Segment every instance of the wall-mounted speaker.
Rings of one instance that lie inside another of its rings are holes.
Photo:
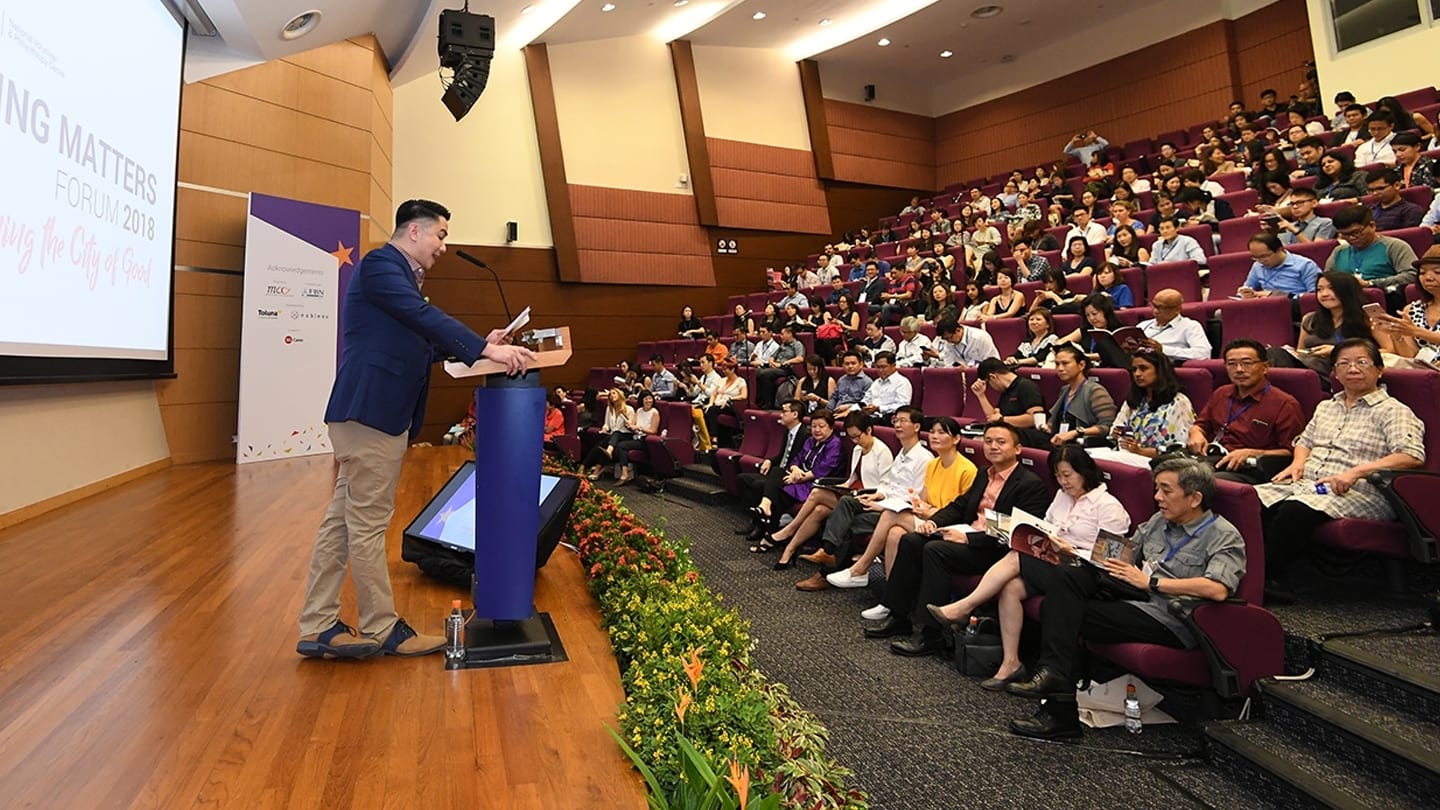
[[[873,84],[868,84],[863,86],[863,96],[865,102],[871,102],[875,100],[876,94],[876,86]]]
[[[515,221],[508,221],[506,224],[506,238],[507,244],[516,242],[518,239],[518,223]]]

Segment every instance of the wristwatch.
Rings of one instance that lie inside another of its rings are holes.
[[[1158,576],[1152,575],[1149,581],[1149,590],[1156,593],[1159,593],[1159,585],[1160,581]]]

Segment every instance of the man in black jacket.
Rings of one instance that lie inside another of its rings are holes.
[[[860,289],[855,298],[855,302],[865,302],[877,311],[882,303],[881,296],[887,289],[887,282],[881,275],[878,261],[872,259],[865,263],[865,275]]]
[[[867,638],[908,637],[891,642],[891,651],[899,655],[920,656],[938,653],[942,647],[941,627],[923,606],[928,603],[944,604],[952,594],[951,576],[957,574],[982,574],[1009,550],[983,533],[986,509],[1005,514],[1017,508],[1040,516],[1046,513],[1051,497],[1048,486],[1031,470],[1019,464],[1021,441],[1019,428],[1004,422],[989,423],[983,437],[984,453],[989,466],[980,470],[971,488],[901,539],[881,603],[890,609],[890,616],[883,623],[865,630]]]
[[[804,406],[799,400],[790,399],[782,403],[779,422],[786,435],[780,452],[773,458],[762,461],[758,473],[742,473],[737,477],[738,495],[742,503],[751,510],[752,523],[750,527],[736,532],[746,534],[748,540],[757,541],[763,536],[766,526],[759,513],[755,511],[763,497],[768,480],[779,481],[788,469],[788,463],[791,458],[797,457],[808,434],[803,428],[802,417]]]

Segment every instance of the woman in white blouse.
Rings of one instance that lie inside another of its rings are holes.
[[[1050,452],[1049,465],[1060,488],[1043,518],[1058,528],[1051,542],[1062,555],[1088,554],[1101,530],[1123,536],[1129,532],[1131,520],[1121,503],[1107,491],[1098,465],[1082,447],[1065,444]],[[1007,683],[1025,680],[1028,676],[1019,658],[1019,641],[1024,618],[1022,603],[1028,595],[1020,575],[1019,552],[1011,551],[988,570],[973,592],[964,598],[945,606],[926,605],[927,609],[943,624],[965,624],[974,611],[993,598],[998,598],[1003,658],[995,676],[982,682],[981,687],[993,691],[1003,691]],[[1073,564],[1086,564],[1076,559]]]
[[[612,388],[607,392],[608,404],[600,431],[603,441],[590,449],[581,466],[590,469],[587,477],[591,480],[597,480],[605,463],[617,460],[616,451],[619,443],[631,437],[628,425],[634,420],[634,411],[626,402],[624,393],[619,388]]]
[[[840,494],[829,488],[815,486],[793,520],[784,527],[766,537],[749,549],[753,553],[761,553],[769,551],[778,545],[784,544],[780,559],[774,564],[774,570],[783,570],[794,566],[793,556],[804,544],[822,531],[826,520],[838,503]],[[862,410],[854,409],[844,419],[845,436],[854,444],[849,463],[850,476],[838,488],[856,490],[876,487],[893,462],[893,454],[888,445],[874,437],[872,418]]]

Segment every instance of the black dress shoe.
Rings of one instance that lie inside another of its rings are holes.
[[[1011,694],[1032,699],[1040,699],[1062,695],[1073,696],[1075,692],[1075,684],[1058,673],[1048,668],[1039,668],[1031,679],[1023,682],[1013,682],[1005,686],[1005,690]]]
[[[866,628],[863,630],[865,638],[879,639],[910,635],[912,631],[911,622],[905,619],[892,615],[880,623]]]
[[[905,656],[916,657],[933,655],[941,652],[943,648],[942,640],[937,636],[931,636],[922,633],[909,638],[892,641],[889,647],[892,653]]]
[[[1080,738],[1083,734],[1075,703],[1071,701],[1059,701],[1052,700],[1044,702],[1033,717],[1009,721],[1009,728],[1012,733],[1025,737],[1050,741]]]

